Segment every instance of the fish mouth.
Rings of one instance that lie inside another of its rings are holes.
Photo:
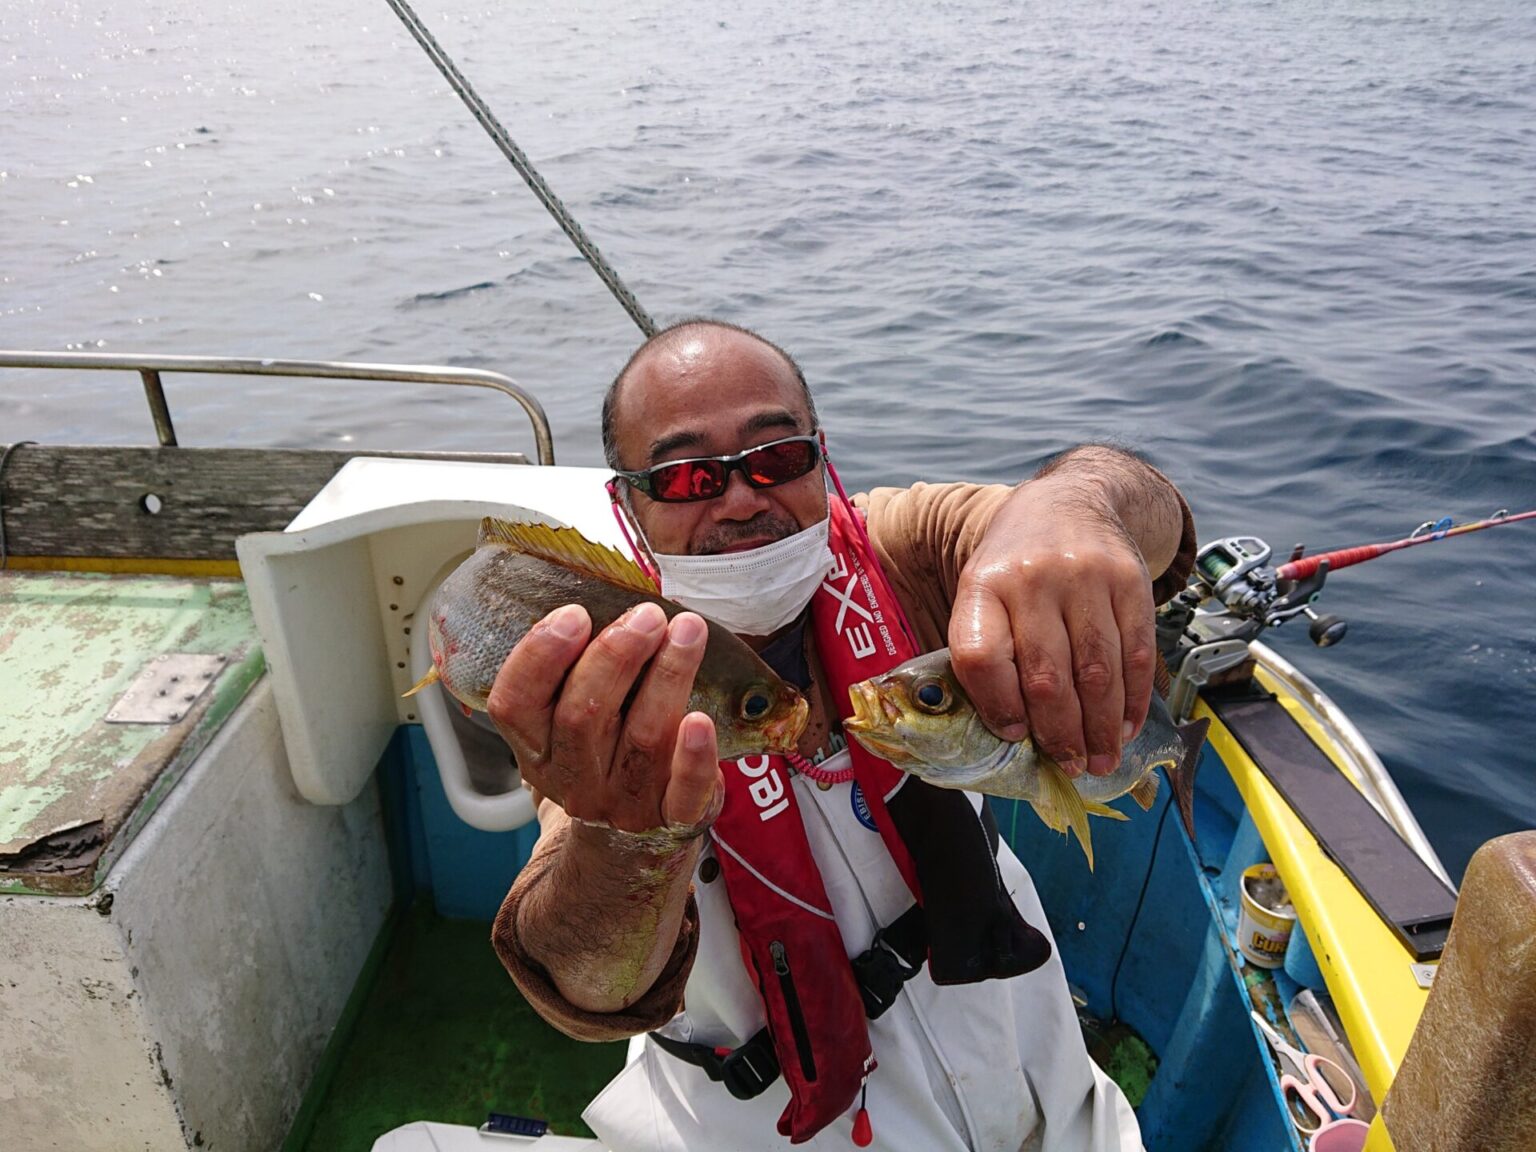
[[[764,735],[768,741],[766,751],[780,753],[794,751],[808,722],[809,712],[809,703],[802,697],[798,697],[787,715],[766,725],[763,730]]]
[[[849,693],[854,715],[843,720],[843,730],[871,752],[886,758],[901,749],[887,738],[893,735],[893,728],[902,716],[901,710],[871,682],[865,681],[850,686]]]

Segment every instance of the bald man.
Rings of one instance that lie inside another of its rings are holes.
[[[1177,490],[1148,464],[1106,447],[1077,448],[1016,487],[959,484],[878,490],[847,502],[830,476],[813,400],[795,361],[760,335],[718,321],[685,321],[646,341],[614,381],[602,409],[605,450],[640,559],[685,611],[670,619],[647,603],[596,634],[580,605],[553,611],[508,656],[488,707],[540,802],[541,840],[498,914],[493,942],[515,980],[544,1017],[578,1039],[633,1038],[630,1064],[585,1114],[600,1138],[615,1150],[846,1148],[1076,1152],[1141,1148],[1135,1118],[1121,1093],[1088,1059],[1038,896],[978,797],[929,787],[842,740],[848,684],[948,643],[956,675],[990,729],[1010,741],[1030,736],[1072,774],[1110,772],[1146,716],[1155,671],[1154,604],[1184,585],[1194,553],[1193,525]],[[712,721],[686,707],[707,631],[698,611],[733,630],[808,699],[810,717],[795,754],[719,762]]]

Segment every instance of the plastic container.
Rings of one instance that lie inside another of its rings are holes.
[[[1356,1119],[1344,1118],[1332,1121],[1315,1132],[1308,1145],[1309,1152],[1363,1152],[1370,1125]]]
[[[1262,863],[1246,868],[1242,874],[1238,931],[1239,948],[1248,961],[1257,967],[1272,969],[1281,968],[1296,919],[1295,909],[1284,896],[1283,884],[1272,864]],[[1264,889],[1279,887],[1282,900],[1264,896]]]

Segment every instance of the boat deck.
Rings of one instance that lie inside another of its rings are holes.
[[[375,973],[359,982],[361,996],[349,1035],[337,1047],[334,1060],[320,1070],[283,1152],[367,1152],[381,1134],[419,1119],[476,1126],[492,1111],[548,1120],[559,1135],[591,1136],[579,1113],[623,1065],[627,1045],[581,1043],[558,1033],[535,1014],[508,977],[490,946],[488,923],[440,918],[425,897],[404,913]]]
[[[0,843],[0,892],[84,895],[94,890],[110,866],[262,672],[264,665],[244,585],[238,580],[70,573],[0,572],[0,654],[4,660],[6,689],[0,699]],[[166,682],[175,699],[162,722],[121,722],[114,714],[118,699],[146,666],[175,654],[206,657],[191,686]]]
[[[591,1137],[580,1115],[585,1106],[624,1065],[626,1043],[597,1044],[575,1041],[557,1032],[536,1015],[507,976],[490,946],[488,923],[439,917],[425,896],[400,916],[387,949],[361,980],[340,1039],[317,1076],[282,1152],[368,1152],[381,1134],[420,1119],[477,1127],[491,1111],[546,1120],[555,1134]],[[1145,1094],[1157,1063],[1144,1041],[1125,1025],[1082,1022],[1091,1054],[1136,1104]]]

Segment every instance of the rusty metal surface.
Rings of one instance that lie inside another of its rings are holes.
[[[261,673],[263,665],[244,585],[233,580],[0,571],[0,825],[0,892],[88,893]],[[110,707],[146,663],[167,652],[225,657],[224,673],[170,725],[111,724],[105,719]]]

